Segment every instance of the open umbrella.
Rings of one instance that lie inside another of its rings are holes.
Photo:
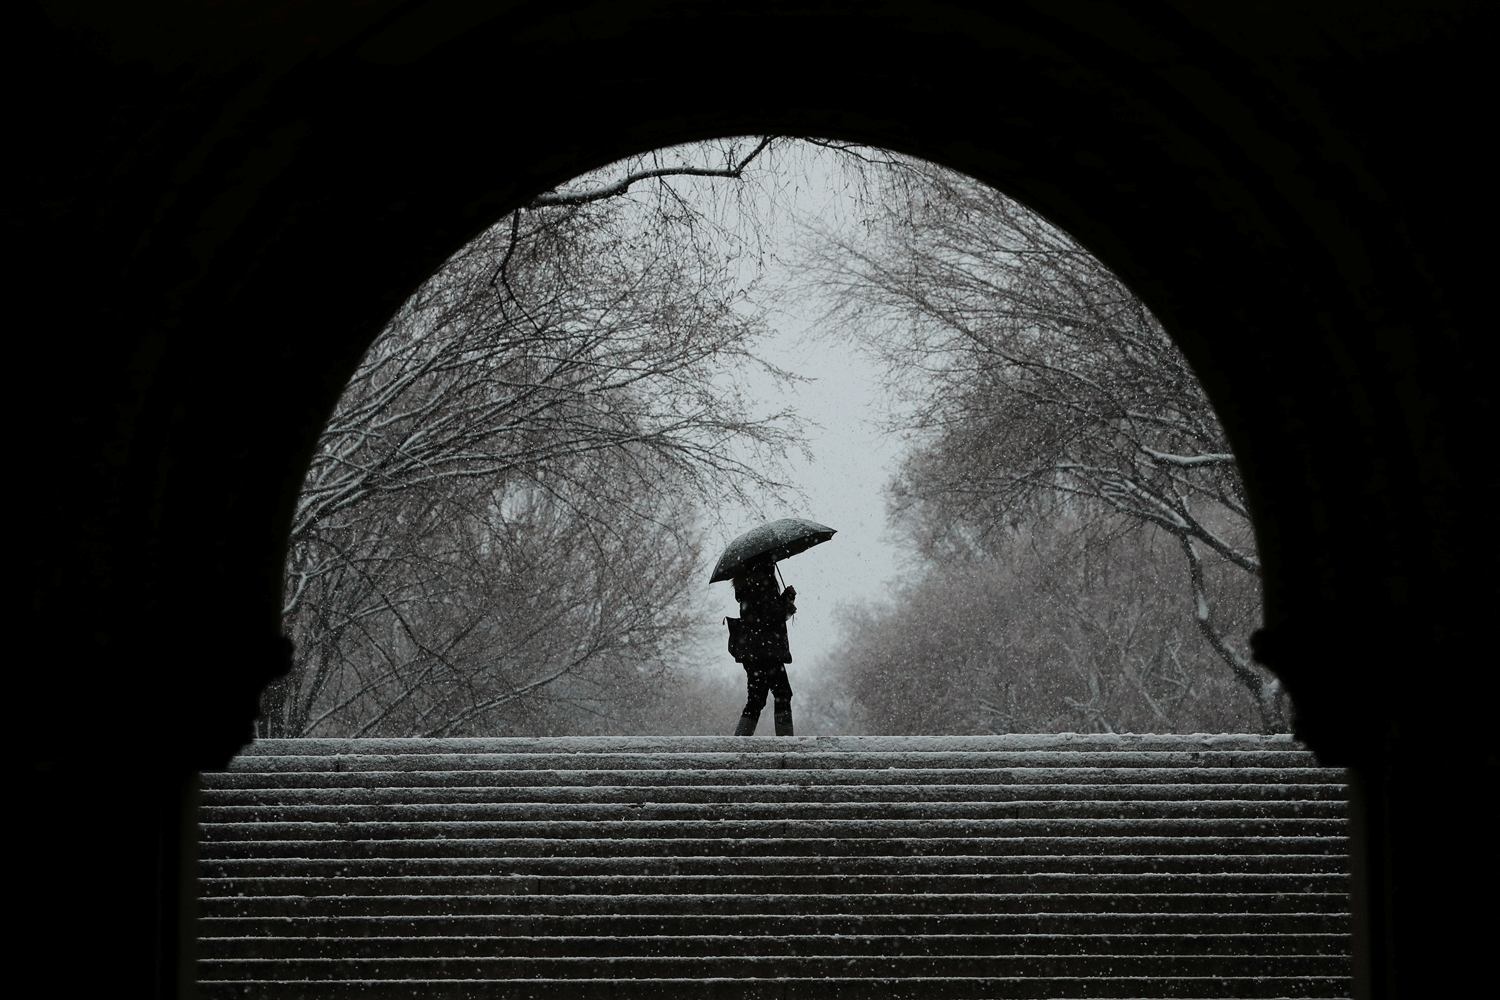
[[[809,520],[797,518],[784,518],[760,526],[742,534],[729,543],[716,565],[710,583],[731,579],[749,564],[763,558],[779,561],[828,540],[836,533],[835,529]]]

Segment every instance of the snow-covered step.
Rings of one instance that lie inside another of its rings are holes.
[[[257,742],[226,771],[203,778],[200,976],[204,995],[284,997],[508,996],[613,997],[1347,996],[1348,918],[1344,780],[1286,737],[1025,736],[988,738],[392,740],[302,740]]]
[[[1344,803],[1325,800],[1101,800],[1013,799],[1004,801],[907,802],[870,800],[855,802],[824,801],[716,802],[486,802],[430,803],[230,805],[204,808],[203,821],[226,828],[240,824],[428,824],[504,822],[668,822],[750,820],[864,820],[876,804],[884,818],[895,820],[968,819],[1321,819],[1344,820]]]
[[[270,960],[279,978],[289,980],[338,979],[453,979],[484,982],[536,979],[704,979],[706,957],[713,962],[713,978],[774,979],[785,975],[793,965],[799,978],[843,978],[850,974],[851,960],[859,963],[862,977],[889,979],[1054,977],[1158,977],[1168,970],[1180,979],[1213,976],[1252,977],[1263,971],[1257,956],[1175,955],[1169,961],[1153,954],[1079,954],[1071,952],[1018,955],[993,948],[979,954],[888,954],[872,948],[856,956],[821,953],[816,944],[808,951],[770,955],[742,954],[734,942],[727,942],[719,955],[640,954],[638,948],[621,955],[552,957],[527,954],[422,958],[405,956],[306,958],[280,956]],[[1340,975],[1346,963],[1341,955],[1276,955],[1277,978],[1330,977]],[[264,975],[264,962],[256,959],[223,959],[216,966],[226,980],[260,980]]]
[[[437,738],[321,738],[261,740],[245,750],[244,756],[375,756],[527,754],[537,756],[591,752],[613,754],[758,753],[855,752],[893,755],[938,751],[987,753],[1180,752],[1191,754],[1209,752],[1291,753],[1307,756],[1304,748],[1289,736],[1267,736],[1256,734],[1125,734],[1069,733],[1061,734],[1014,734],[1001,736],[844,736],[790,739],[777,737],[676,736],[507,738],[471,737]]]
[[[1256,855],[1346,856],[1343,837],[1313,836],[1042,836],[1005,837],[853,838],[780,838],[776,856],[821,857],[1041,856],[1100,857],[1199,855],[1209,858],[1238,858]],[[520,858],[666,857],[671,858],[761,857],[762,847],[757,841],[660,836],[635,838],[494,838],[478,837],[427,839],[218,840],[199,844],[205,863],[216,858],[334,857],[437,858],[445,857]]]
[[[1038,874],[1058,871],[1057,855],[957,855],[738,856],[690,857],[631,856],[595,857],[564,856],[488,858],[458,857],[325,857],[222,858],[202,862],[201,873],[204,878],[339,877],[403,877],[525,875],[559,876],[836,875],[843,876],[932,873]],[[1235,872],[1345,875],[1346,859],[1338,855],[1129,855],[1070,857],[1066,868],[1077,874],[1198,873],[1210,865],[1219,873]]]
[[[1159,948],[1171,942],[1251,936],[1291,940],[1346,939],[1347,915],[1337,913],[1156,913],[911,914],[907,913],[864,914],[693,915],[679,914],[639,915],[457,914],[306,917],[292,922],[280,917],[261,918],[241,915],[203,918],[204,929],[214,932],[200,943],[206,948],[222,941],[246,948],[251,939],[299,938],[434,938],[655,936],[678,937],[686,940],[702,936],[758,939],[770,935],[812,935],[833,939],[855,935],[1003,935],[1021,939],[1039,936],[1145,935],[1153,938]]]
[[[244,959],[322,959],[336,940],[339,954],[350,958],[439,957],[487,958],[502,955],[545,958],[677,955],[683,957],[719,956],[727,953],[758,956],[809,955],[829,956],[898,955],[911,946],[905,936],[858,933],[789,934],[774,931],[761,935],[728,934],[512,936],[500,943],[483,936],[447,937],[432,935],[362,936],[355,940],[331,939],[327,936],[259,938],[215,942],[220,951]],[[941,943],[954,954],[971,955],[1161,955],[1164,943],[1157,934],[948,934]],[[1343,935],[1335,933],[1308,933],[1301,936],[1185,934],[1170,943],[1172,954],[1221,957],[1229,943],[1237,955],[1342,955],[1347,946]]]
[[[327,916],[470,914],[606,915],[731,914],[774,916],[788,912],[855,916],[898,913],[921,914],[1132,913],[1253,913],[1260,914],[1334,912],[1342,897],[1337,894],[1270,892],[1256,894],[1189,892],[1148,895],[1099,893],[943,893],[793,894],[789,893],[577,894],[420,895],[362,896],[254,896],[241,899],[206,899],[201,912],[209,918],[236,915],[293,918]]]
[[[757,804],[782,802],[859,803],[872,801],[921,803],[1038,801],[1168,801],[1214,799],[1285,802],[1344,801],[1342,782],[1297,783],[1283,780],[1285,772],[1269,771],[1260,781],[1126,783],[1111,774],[1096,782],[1019,783],[1020,773],[1013,768],[993,783],[942,784],[923,771],[921,784],[870,782],[852,785],[788,781],[783,771],[757,785]],[[480,803],[600,804],[605,803],[736,803],[743,798],[743,785],[695,785],[659,783],[652,785],[595,784],[591,785],[532,784],[522,785],[412,787],[411,772],[404,772],[400,787],[371,786],[366,782],[347,787],[239,787],[222,780],[215,792],[216,810],[303,806]],[[618,781],[623,772],[601,772]],[[252,777],[224,774],[220,779]]]
[[[308,980],[295,982],[254,980],[230,981],[199,989],[212,995],[265,998],[272,1000],[366,1000],[373,997],[412,1000],[615,1000],[631,997],[648,997],[663,1000],[914,1000],[993,1000],[996,996],[1024,1000],[1056,1000],[1170,998],[1301,998],[1327,1000],[1348,996],[1342,976],[1238,976],[1212,975],[1202,977],[1023,975],[1012,978],[989,975],[970,977],[793,977],[776,974],[782,969],[768,969],[773,974],[755,978],[625,978],[606,968],[608,976],[567,978],[464,979],[447,969],[439,978]]]

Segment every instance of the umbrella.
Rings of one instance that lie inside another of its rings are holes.
[[[837,532],[831,528],[813,521],[797,518],[784,518],[760,526],[742,534],[729,543],[714,569],[710,582],[729,580],[755,560],[767,557],[773,561],[784,559],[830,539]]]

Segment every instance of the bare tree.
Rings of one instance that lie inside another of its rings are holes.
[[[1114,275],[1075,241],[1011,200],[972,179],[927,165],[908,163],[886,210],[873,217],[862,240],[826,235],[814,250],[820,283],[835,298],[842,325],[885,360],[900,412],[893,425],[909,432],[915,445],[892,486],[892,512],[931,563],[1002,551],[1007,531],[1048,518],[1075,518],[1101,537],[1132,530],[1159,532],[1173,539],[1184,560],[1194,628],[1256,700],[1266,729],[1287,730],[1285,699],[1278,682],[1249,662],[1243,637],[1229,634],[1219,621],[1216,595],[1234,573],[1258,581],[1260,572],[1237,466],[1202,386],[1160,324]]]
[[[653,155],[539,197],[465,247],[410,299],[367,353],[322,435],[296,509],[286,571],[284,622],[297,647],[295,669],[264,694],[262,734],[434,735],[547,729],[608,715],[640,693],[660,689],[674,649],[688,632],[697,564],[696,514],[704,503],[774,488],[779,459],[798,434],[788,413],[754,416],[736,386],[736,371],[762,364],[751,351],[761,323],[745,306],[735,264],[737,234],[670,184],[672,178],[715,178],[737,183],[773,142],[759,138]],[[674,162],[695,153],[708,165]]]
[[[825,667],[858,705],[860,730],[885,735],[1031,732],[1183,732],[1241,730],[1257,725],[1259,712],[1252,697],[1193,634],[1189,592],[1179,584],[1185,570],[1173,539],[1139,532],[1103,539],[1079,531],[1076,524],[1048,520],[991,537],[987,555],[932,564],[901,586],[886,605],[850,608],[842,642]]]

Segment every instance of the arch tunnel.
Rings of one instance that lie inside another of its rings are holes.
[[[1254,648],[1293,694],[1299,734],[1325,763],[1351,769],[1356,992],[1373,997],[1436,993],[1478,971],[1480,956],[1457,945],[1494,921],[1466,902],[1478,875],[1494,873],[1482,819],[1497,765],[1487,734],[1496,685],[1481,642],[1494,595],[1492,389],[1486,374],[1489,198],[1479,114],[1497,17],[1491,4],[1352,6],[890,3],[251,3],[229,5],[49,3],[28,8],[11,39],[12,154],[6,164],[17,509],[25,579],[12,693],[24,774],[16,815],[30,920],[24,951],[46,975],[127,995],[188,995],[191,927],[191,774],[220,765],[248,740],[259,689],[287,663],[278,618],[281,564],[292,503],[317,434],[360,355],[407,294],[468,238],[539,191],[627,154],[697,138],[749,134],[816,135],[864,141],[934,160],[996,185],[1076,235],[1139,294],[1178,340],[1216,405],[1242,465],[1265,566],[1265,622]]]

